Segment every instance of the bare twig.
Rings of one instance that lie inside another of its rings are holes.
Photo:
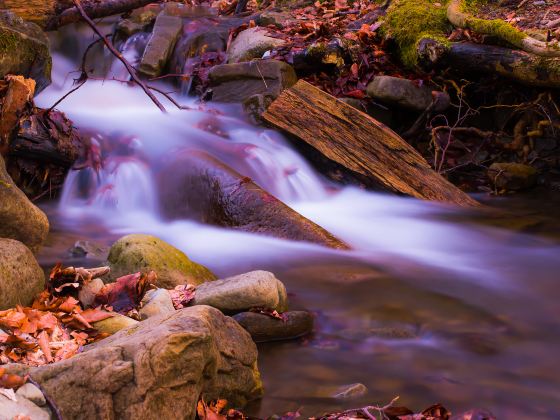
[[[56,420],[62,420],[63,418],[60,412],[60,411],[54,401],[45,391],[41,385],[37,382],[30,376],[28,376],[28,382],[36,386],[41,392],[45,398],[46,401],[50,408],[52,413]]]
[[[105,45],[114,56],[122,62],[134,82],[139,85],[146,94],[152,101],[162,112],[166,113],[167,111],[164,106],[150,90],[146,84],[139,78],[135,70],[119,51],[117,50],[105,35],[103,35],[97,26],[84,10],[80,0],[72,0],[75,6],[84,20],[101,39]]]

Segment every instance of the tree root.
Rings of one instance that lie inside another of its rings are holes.
[[[560,44],[558,41],[554,42],[546,42],[538,40],[517,29],[504,21],[500,19],[492,20],[487,20],[474,17],[465,11],[465,7],[464,0],[451,0],[447,9],[447,18],[454,26],[465,29],[469,29],[483,35],[490,35],[501,39],[524,51],[538,56],[549,57],[560,57]]]

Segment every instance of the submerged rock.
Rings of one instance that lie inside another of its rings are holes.
[[[348,249],[347,245],[319,226],[296,212],[276,198],[259,187],[249,178],[243,176],[218,160],[204,152],[190,151],[180,156],[175,156],[173,163],[166,165],[161,175],[160,195],[164,204],[162,211],[168,218],[192,218],[202,222],[291,240],[311,242],[333,248]]]
[[[49,41],[45,33],[36,24],[25,21],[13,13],[8,11],[0,11],[0,80],[9,74],[20,75],[36,80],[36,92],[39,92],[49,85],[51,81],[51,75],[52,61],[49,49]]]
[[[166,66],[175,46],[177,40],[182,31],[183,23],[181,18],[176,16],[169,16],[161,12],[156,19],[151,37],[146,47],[139,66],[139,71],[149,77],[156,77],[161,75]]]
[[[341,386],[333,385],[329,385],[321,386],[317,387],[316,391],[314,396],[321,398],[330,398],[346,400],[355,399],[365,396],[368,392],[368,388],[364,385],[360,383],[352,383],[354,384],[339,385]]]
[[[156,272],[158,277],[156,285],[163,288],[170,289],[182,284],[191,284],[195,285],[216,279],[215,275],[207,268],[190,260],[183,252],[162,240],[151,235],[133,234],[124,237],[115,242],[109,252],[108,261],[111,268],[111,278],[115,279],[121,276],[141,271],[146,273],[152,270]]]
[[[264,314],[253,312],[245,312],[238,314],[233,317],[238,323],[250,333],[253,339],[256,343],[271,341],[295,339],[306,335],[312,332],[314,321],[312,314],[306,311],[292,311],[283,313],[284,321]]]
[[[55,402],[65,420],[90,418],[149,419],[195,418],[197,402],[201,396],[207,401],[219,398],[227,399],[233,406],[241,407],[249,401],[262,396],[262,385],[257,367],[257,349],[247,332],[232,319],[223,315],[219,310],[205,306],[197,306],[176,311],[170,315],[154,317],[85,348],[83,352],[67,360],[35,368],[13,366],[11,372],[29,372]]]
[[[37,262],[30,250],[22,243],[11,239],[4,239],[0,238],[0,310],[2,310],[14,307],[18,304],[27,305],[31,304],[35,296],[44,289],[45,279],[43,271]]]
[[[370,97],[386,103],[418,111],[425,111],[435,100],[434,111],[440,112],[448,108],[450,104],[450,98],[445,92],[434,92],[429,87],[419,85],[416,81],[389,76],[376,76],[372,82],[367,85],[367,93]]]
[[[265,52],[287,45],[285,40],[271,37],[269,31],[260,27],[254,27],[241,31],[231,43],[227,49],[228,63],[238,63],[262,58]]]
[[[37,251],[46,239],[49,229],[49,223],[45,214],[28,199],[25,195],[15,184],[7,172],[5,166],[2,156],[0,158],[0,238],[11,238],[22,242],[26,245],[33,251]]]
[[[520,190],[529,188],[535,185],[537,178],[537,170],[530,166],[518,163],[500,163],[496,162],[491,165],[488,170],[488,176],[496,188],[510,190]]]
[[[275,60],[254,60],[250,62],[231,64],[226,64],[214,66],[208,73],[209,83],[209,91],[206,96],[210,96],[212,101],[221,102],[242,102],[248,98],[256,94],[261,94],[275,99],[281,91],[291,86],[297,82],[297,77],[295,71],[289,64]]]
[[[223,312],[228,314],[237,313],[249,310],[253,308],[264,308],[276,310],[283,313],[287,308],[287,294],[285,286],[272,273],[264,271],[254,271],[247,273],[224,279],[218,280],[200,285],[196,290],[195,298],[192,302],[193,305],[207,305],[219,309]]]

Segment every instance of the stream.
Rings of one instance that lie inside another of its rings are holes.
[[[560,296],[559,193],[536,194],[506,198],[477,197],[491,207],[510,210],[503,218],[489,217],[463,209],[334,185],[321,177],[278,132],[256,128],[244,121],[239,106],[211,106],[220,112],[201,111],[191,98],[181,97],[181,102],[196,109],[192,111],[173,110],[173,105],[161,98],[171,113],[162,115],[138,87],[114,81],[90,80],[58,106],[80,129],[90,132],[104,164],[99,173],[89,169],[70,172],[58,202],[43,205],[52,224],[51,235],[39,258],[45,270],[58,261],[74,265],[94,265],[101,261],[72,257],[67,250],[78,240],[87,240],[107,246],[126,233],[149,233],[164,239],[222,277],[258,269],[270,270],[287,285],[293,308],[303,308],[316,313],[316,334],[301,340],[259,345],[259,363],[266,389],[263,400],[248,407],[247,414],[265,416],[299,409],[306,416],[369,404],[386,404],[399,394],[400,404],[419,410],[439,401],[455,413],[474,408],[486,408],[502,419],[560,418],[560,373],[555,357],[560,353]],[[184,149],[203,149],[245,175],[296,210],[352,246],[352,251],[336,251],[307,243],[293,242],[200,224],[189,220],[167,221],[160,217],[157,184],[160,170]],[[82,39],[55,42],[54,83],[37,97],[37,106],[49,107],[71,88],[84,47],[92,38],[81,34]],[[366,384],[369,393],[358,400],[342,401],[329,398],[325,387],[356,383]],[[107,77],[124,78],[122,70],[106,56],[96,56],[96,69],[108,69]],[[125,53],[133,63],[136,52],[133,44]],[[162,83],[161,87],[169,91],[178,89]]]

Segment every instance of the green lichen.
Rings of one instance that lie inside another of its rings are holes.
[[[439,3],[433,3],[427,0],[399,0],[392,3],[387,12],[386,21],[388,34],[394,38],[399,47],[401,58],[404,64],[410,67],[414,67],[418,62],[417,51],[418,43],[423,39],[428,38],[436,40],[440,42],[444,45],[450,45],[446,35],[450,32],[451,26],[446,17],[446,8],[448,1],[444,0]]]

